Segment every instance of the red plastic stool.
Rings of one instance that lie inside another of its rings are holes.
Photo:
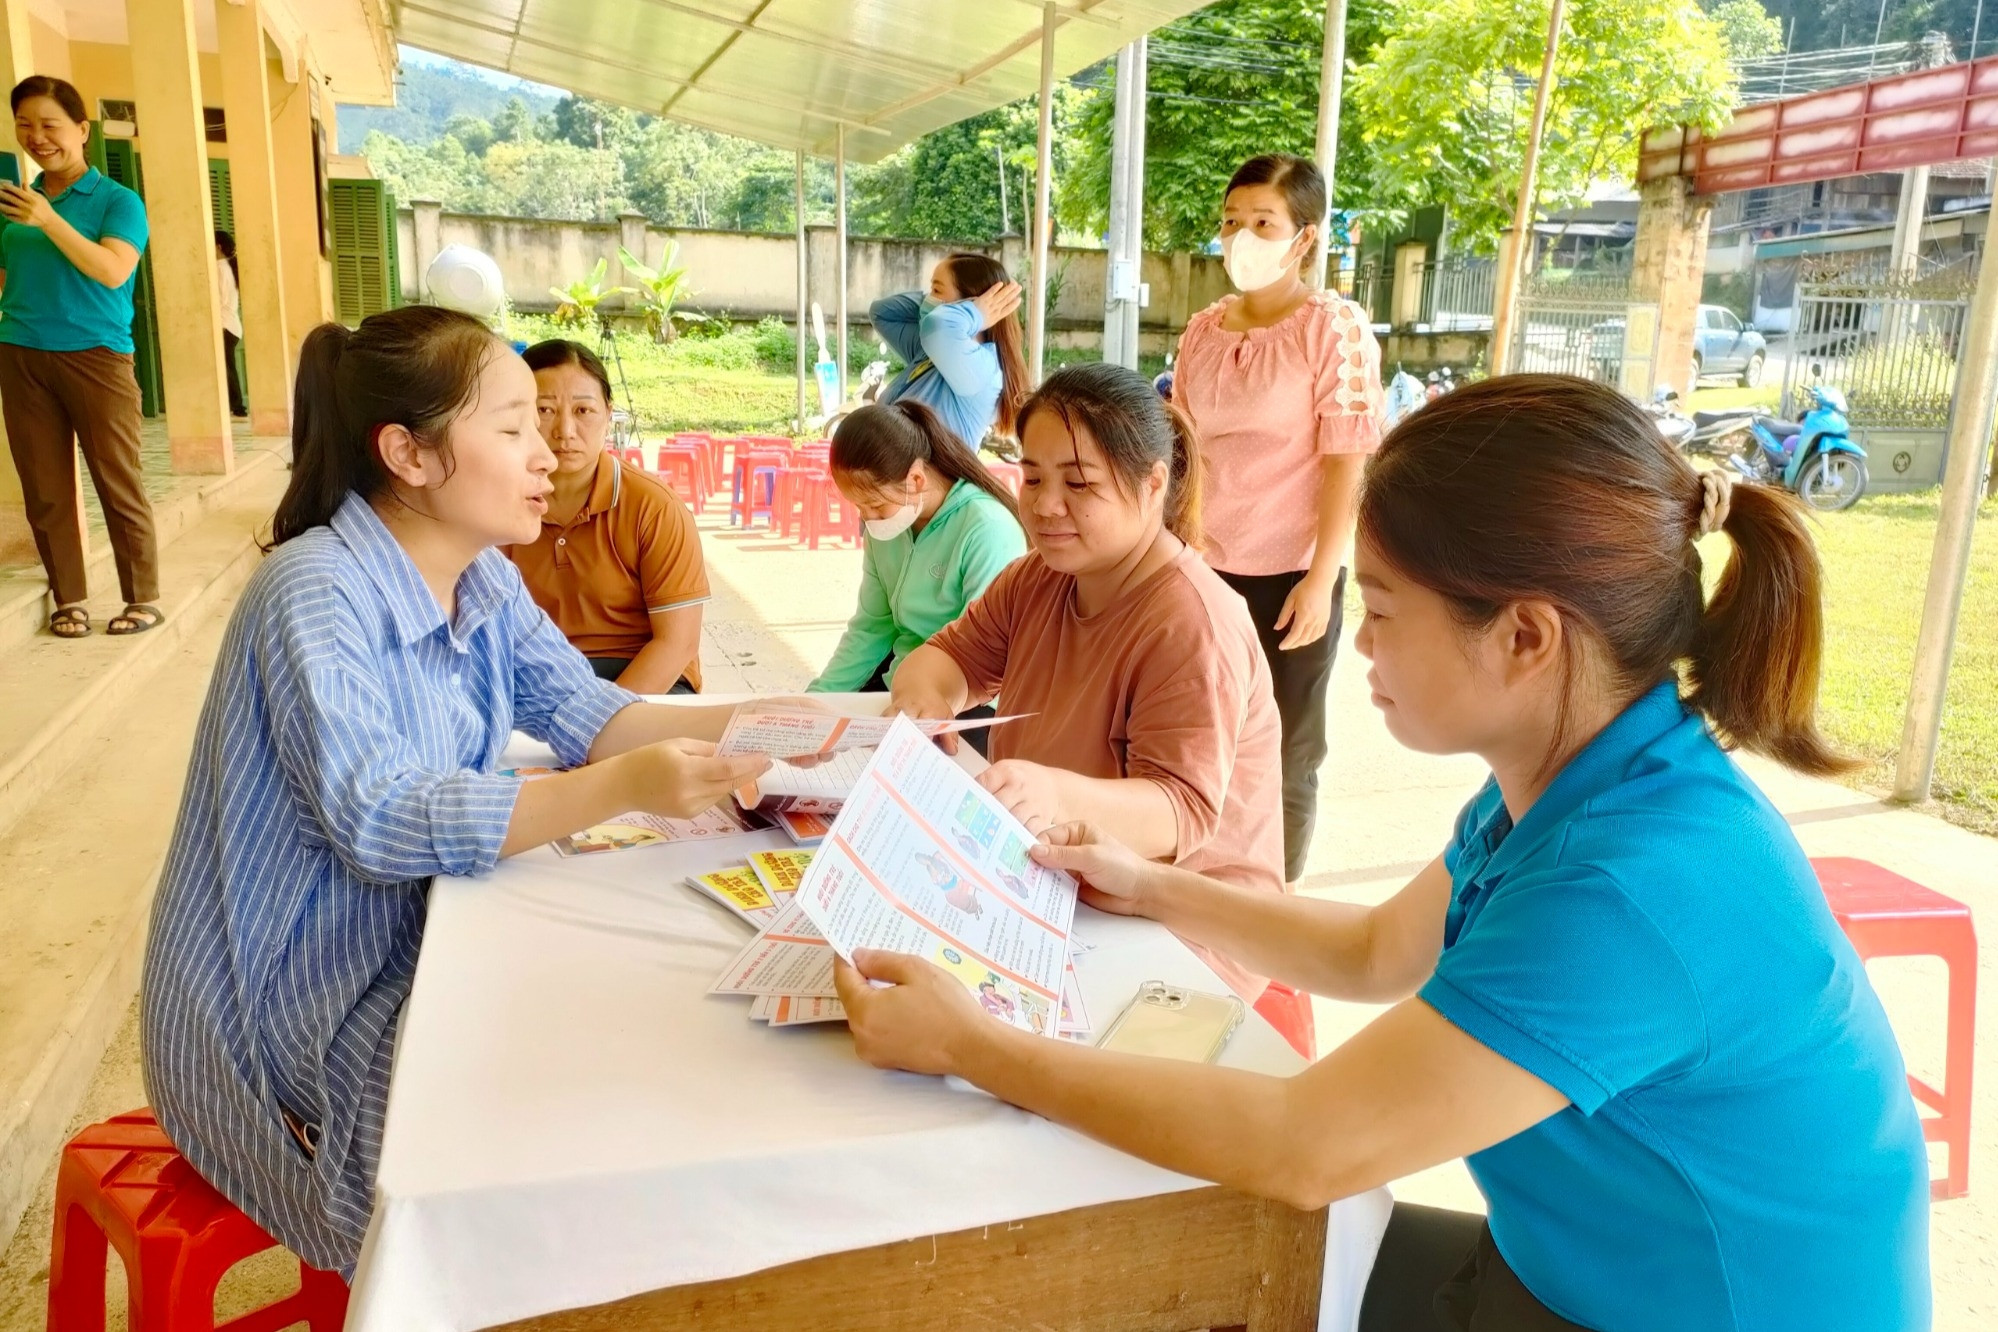
[[[1946,1144],[1946,1178],[1931,1183],[1932,1200],[1956,1198],[1967,1194],[1977,966],[1975,933],[1971,914],[1966,905],[1871,863],[1857,859],[1831,858],[1811,861],[1834,915],[1863,962],[1878,957],[1937,956],[1946,962],[1949,977],[1944,1088],[1939,1090],[1910,1075],[1911,1092],[1918,1103],[1939,1113],[1922,1120],[1925,1140]]]
[[[1254,1006],[1255,1011],[1274,1027],[1306,1061],[1315,1060],[1315,1022],[1310,995],[1272,980]]]
[[[816,473],[804,479],[802,514],[803,536],[810,550],[817,550],[822,537],[828,539],[844,538],[857,545],[859,541],[860,523],[858,511],[825,473]]]
[[[105,1326],[105,1267],[108,1247],[116,1247],[126,1267],[131,1332],[272,1332],[305,1321],[313,1332],[341,1332],[350,1292],[339,1276],[301,1264],[301,1289],[281,1301],[216,1325],[213,1299],[222,1276],[241,1260],[276,1246],[273,1239],[204,1181],[172,1145],[149,1109],[143,1108],[85,1129],[64,1148],[59,1166],[48,1301],[47,1332],[102,1332]]]
[[[1007,488],[1017,501],[1023,484],[1023,469],[1019,464],[1001,461],[986,463],[987,470]]]
[[[790,463],[790,453],[771,450],[745,450],[738,448],[735,453],[730,516],[730,524],[748,526],[754,523],[756,514],[760,511],[775,524],[777,472]],[[765,497],[760,504],[756,500],[759,478],[767,475],[768,483],[764,490]]]
[[[703,512],[706,495],[704,483],[705,454],[698,446],[661,445],[658,452],[658,468],[661,479],[698,515]]]

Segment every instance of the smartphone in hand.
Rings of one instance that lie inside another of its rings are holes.
[[[18,155],[11,151],[0,152],[0,182],[19,186],[23,184]]]

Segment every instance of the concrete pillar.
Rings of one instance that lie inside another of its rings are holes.
[[[1421,322],[1423,287],[1422,267],[1427,260],[1427,245],[1419,241],[1407,241],[1397,246],[1394,255],[1394,270],[1389,324],[1396,329],[1409,328]]]
[[[416,288],[420,296],[427,299],[429,293],[423,281],[429,267],[443,247],[441,236],[441,201],[419,199],[412,203],[413,234],[414,240],[413,264],[417,278]]]
[[[230,176],[234,207],[248,400],[253,433],[279,436],[290,435],[291,379],[282,267],[279,253],[277,197],[270,119],[269,73],[259,0],[223,0],[216,8],[224,107],[230,150]]]
[[[330,277],[321,246],[320,197],[315,171],[311,76],[301,67],[299,81],[281,87],[274,84],[271,124],[279,223],[279,250],[286,298],[287,350],[294,365],[304,337],[317,325],[331,318]]]
[[[621,247],[642,263],[651,264],[648,254],[648,221],[642,213],[624,212],[618,215]],[[611,285],[637,286],[637,279],[627,272],[619,256],[613,255]],[[623,298],[626,309],[638,310],[643,308],[643,300],[634,293]]]
[[[1702,290],[1712,200],[1695,193],[1689,177],[1673,176],[1646,182],[1640,187],[1640,211],[1633,246],[1631,300],[1658,304],[1660,313],[1654,379],[1656,385],[1671,385],[1690,395],[1695,323]]]
[[[1169,328],[1176,332],[1185,328],[1195,310],[1192,301],[1192,256],[1184,251],[1177,251],[1170,256],[1171,275],[1166,316]]]
[[[39,560],[27,522],[20,482],[8,452],[0,448],[0,565],[32,564]],[[4,0],[5,30],[0,36],[0,77],[9,88],[35,70],[27,0]],[[0,129],[0,147],[18,153],[19,145],[15,139],[11,114]],[[33,169],[25,156],[21,158],[24,176]]]
[[[142,146],[171,460],[175,472],[228,474],[234,455],[227,408],[205,134],[192,0],[126,0],[131,47],[143,56],[133,61],[135,98],[144,132]]]

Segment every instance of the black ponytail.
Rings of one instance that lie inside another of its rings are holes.
[[[833,470],[860,478],[876,489],[899,484],[917,460],[951,482],[963,481],[976,486],[998,501],[1018,523],[1018,510],[1014,498],[967,445],[924,404],[904,399],[890,404],[868,404],[853,411],[841,422],[832,441],[830,459]]]
[[[467,315],[435,306],[411,305],[369,316],[353,331],[333,322],[317,326],[303,342],[294,393],[292,478],[273,518],[271,549],[331,519],[350,493],[372,498],[387,491],[391,480],[376,449],[376,434],[384,425],[403,425],[426,447],[443,449],[448,425],[474,396],[485,364],[503,345],[485,325]]]

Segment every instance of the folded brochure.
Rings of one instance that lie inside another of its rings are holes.
[[[1074,879],[1031,860],[1032,834],[906,717],[897,717],[874,752],[800,882],[792,906],[811,921],[833,950],[848,958],[860,947],[924,956],[955,976],[993,1017],[1038,1034],[1056,1037],[1077,892]]]

